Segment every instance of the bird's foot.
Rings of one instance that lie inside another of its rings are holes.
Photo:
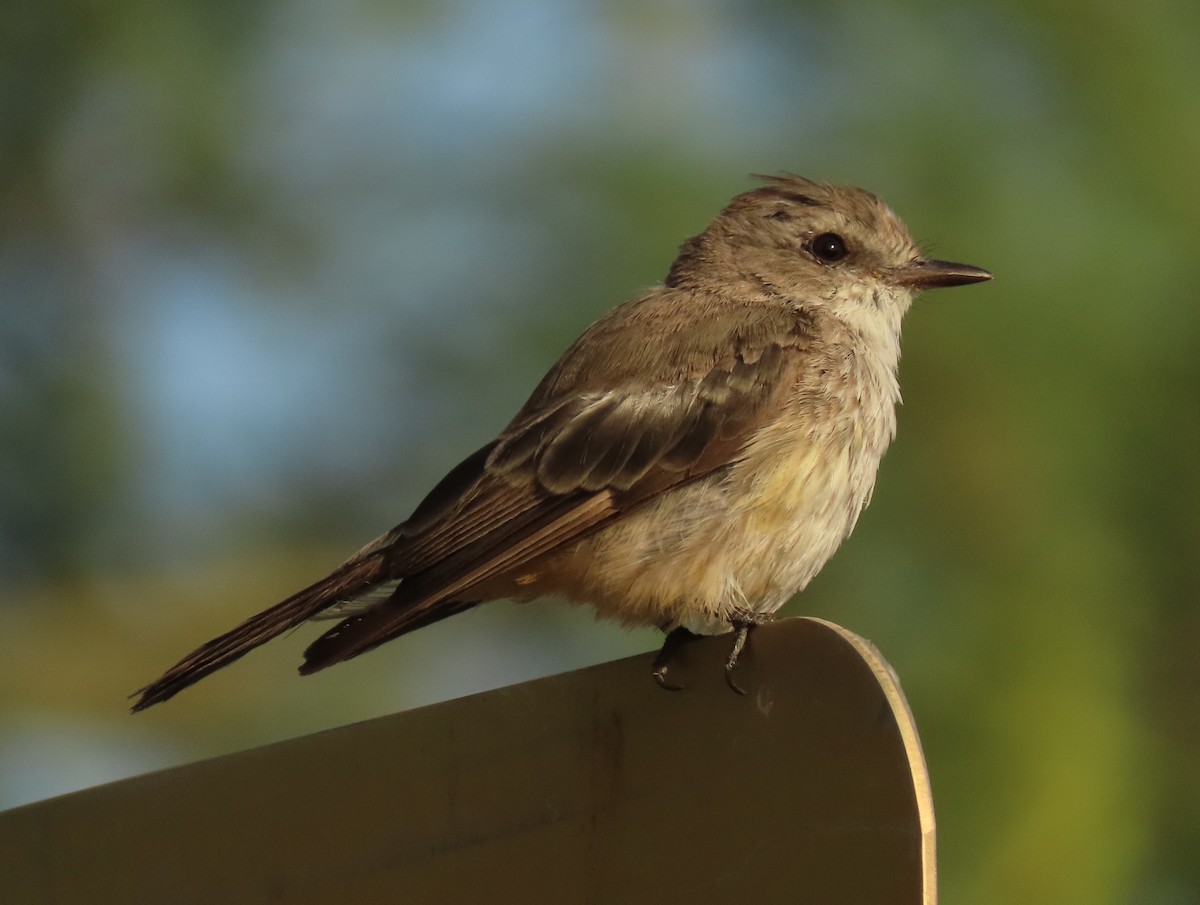
[[[734,640],[725,663],[725,675],[727,686],[737,694],[745,695],[746,691],[737,682],[734,677],[733,672],[751,631],[756,626],[752,623],[734,623]]]
[[[738,619],[731,622],[734,632],[734,640],[726,660],[725,669],[725,676],[727,684],[736,694],[746,695],[746,690],[739,685],[733,674],[740,657],[752,631],[759,625],[770,619]]]
[[[656,683],[665,690],[674,691],[682,690],[684,686],[670,681],[667,677],[670,664],[680,648],[690,642],[703,637],[683,627],[677,627],[668,633],[660,650],[653,661],[652,675]],[[761,620],[739,619],[731,622],[734,635],[733,643],[727,656],[724,669],[726,682],[730,689],[739,695],[746,695],[746,691],[735,679],[734,672],[752,630],[761,624]]]
[[[668,633],[660,650],[653,662],[652,675],[656,683],[665,690],[674,691],[682,690],[684,686],[670,682],[667,678],[669,664],[679,649],[686,644],[702,637],[681,626],[674,629]]]

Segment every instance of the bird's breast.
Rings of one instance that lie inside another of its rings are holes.
[[[870,498],[879,461],[895,430],[894,402],[885,386],[876,382],[815,400],[799,386],[777,414],[755,432],[736,461],[717,472],[665,494],[557,555],[538,576],[536,591],[593,603],[600,612],[634,624],[683,625],[701,632],[722,631],[739,612],[772,613],[809,582],[846,538]]]

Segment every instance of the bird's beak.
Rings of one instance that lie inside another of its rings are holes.
[[[894,272],[893,280],[899,285],[911,288],[918,291],[935,288],[956,286],[985,281],[992,279],[992,275],[989,271],[969,265],[937,260],[927,260],[919,259]]]

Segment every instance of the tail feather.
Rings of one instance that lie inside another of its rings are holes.
[[[304,662],[298,671],[303,675],[309,675],[327,667],[362,654],[400,636],[471,609],[478,605],[479,601],[442,600],[435,606],[420,607],[395,603],[390,601],[379,604],[374,608],[347,617],[314,641],[304,652]],[[388,625],[386,633],[374,635],[369,643],[347,647],[344,640],[348,634],[358,635],[362,632],[361,626],[385,620]]]
[[[339,602],[363,592],[386,577],[384,556],[370,555],[360,559],[352,560],[325,578],[250,618],[233,629],[201,646],[170,669],[160,678],[131,695],[138,698],[131,708],[135,713],[170,698],[180,691],[238,659],[251,650],[292,628]]]

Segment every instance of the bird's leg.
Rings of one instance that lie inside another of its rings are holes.
[[[734,670],[751,632],[761,622],[746,620],[733,620],[731,624],[735,633],[734,640],[727,658],[725,666],[725,675],[728,686],[735,692],[744,696],[747,692],[737,683],[733,676]]]
[[[663,689],[673,691],[682,690],[683,686],[669,682],[666,678],[670,662],[681,647],[701,636],[694,633],[680,625],[668,633],[660,650],[653,661],[652,675],[657,684]]]

